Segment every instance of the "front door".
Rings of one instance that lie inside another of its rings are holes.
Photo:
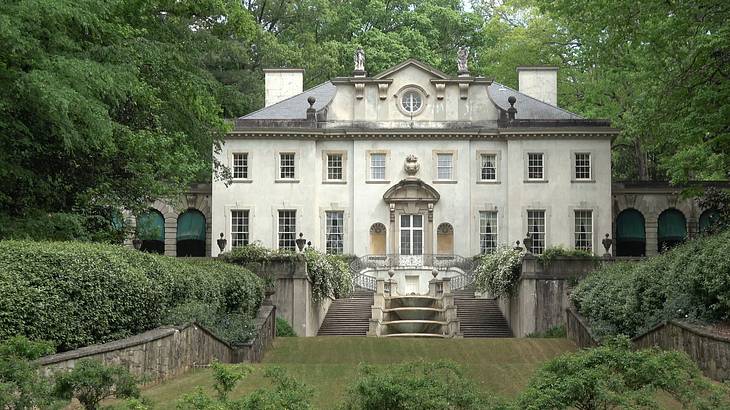
[[[400,216],[400,241],[399,245],[400,263],[401,266],[423,266],[423,215],[414,215],[408,214]]]

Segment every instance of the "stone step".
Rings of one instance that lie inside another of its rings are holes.
[[[498,337],[512,337],[512,333],[495,300],[476,298],[473,291],[456,291],[454,301],[457,308],[457,316],[460,320],[460,328],[464,337],[479,337],[483,338]]]

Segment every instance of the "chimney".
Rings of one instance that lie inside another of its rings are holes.
[[[518,75],[519,91],[531,97],[551,105],[557,106],[557,67],[539,66],[525,66],[517,68]]]
[[[304,69],[284,69],[264,69],[265,79],[265,105],[266,107],[303,92],[303,79]]]

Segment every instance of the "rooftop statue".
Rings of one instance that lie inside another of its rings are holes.
[[[356,51],[354,55],[354,71],[365,71],[364,65],[365,63],[365,54],[363,49],[359,47]]]
[[[468,63],[469,49],[466,47],[460,47],[457,53],[457,57],[458,73],[468,73]]]

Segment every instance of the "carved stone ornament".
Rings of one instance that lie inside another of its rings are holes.
[[[407,156],[405,161],[404,168],[405,172],[410,176],[415,176],[418,172],[420,168],[420,163],[419,165],[417,155],[411,154]]]
[[[459,47],[457,54],[457,59],[458,73],[469,73],[468,67],[468,63],[469,49],[466,47]]]
[[[364,71],[365,69],[364,65],[365,63],[365,54],[363,49],[362,48],[358,48],[355,53],[354,56],[354,71],[358,72],[360,71]]]

